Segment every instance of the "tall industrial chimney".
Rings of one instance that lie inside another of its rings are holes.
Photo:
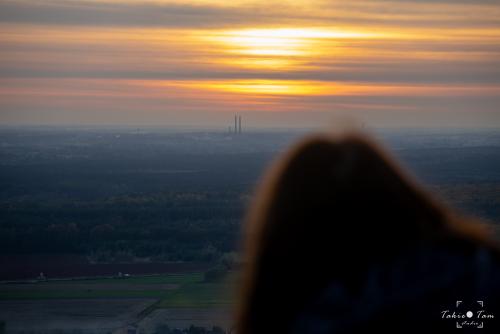
[[[236,135],[237,131],[237,123],[238,117],[239,116],[235,115],[234,122],[234,132]]]
[[[238,118],[238,131],[241,135],[242,130],[242,126],[241,121],[242,121],[241,114]]]

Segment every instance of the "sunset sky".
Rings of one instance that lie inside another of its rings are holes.
[[[233,113],[240,113],[249,127],[316,127],[341,119],[350,119],[380,127],[416,127],[421,126],[500,127],[500,1],[447,0],[351,1],[313,0],[295,1],[209,0],[145,1],[117,0],[48,0],[42,1],[0,0],[0,124],[66,124],[200,126],[225,128],[230,125]]]

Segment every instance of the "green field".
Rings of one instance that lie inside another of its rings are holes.
[[[204,273],[172,274],[165,275],[132,277],[125,278],[72,280],[17,284],[0,284],[0,300],[33,300],[58,299],[130,298],[157,298],[159,302],[155,303],[155,308],[204,307],[214,307],[231,305],[233,301],[232,294],[234,287],[235,274],[229,274],[215,282],[204,282]]]
[[[179,284],[199,282],[202,281],[204,276],[202,272],[194,272],[196,273],[174,274],[157,275],[149,276],[134,276],[126,278],[105,278],[85,280],[86,283],[94,284],[114,282],[112,283],[117,284],[159,284]],[[65,282],[71,282],[70,280]],[[53,282],[47,282],[48,284]]]

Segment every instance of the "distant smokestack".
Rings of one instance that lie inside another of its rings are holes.
[[[238,131],[241,135],[242,130],[242,126],[241,121],[242,121],[241,114],[238,118]]]
[[[235,115],[234,122],[234,133],[237,133],[237,123],[238,117],[239,116]]]

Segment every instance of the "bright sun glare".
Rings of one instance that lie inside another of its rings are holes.
[[[321,44],[327,40],[331,43],[336,39],[369,37],[371,34],[356,32],[331,30],[325,29],[301,28],[278,28],[276,29],[249,29],[223,32],[214,37],[216,40],[225,44],[227,51],[252,56],[303,56],[312,54],[319,51]]]
[[[207,37],[211,43],[215,43],[222,55],[219,60],[223,64],[239,68],[260,69],[283,71],[293,71],[307,67],[324,54],[332,55],[336,46],[340,45],[342,39],[370,38],[376,36],[370,33],[330,29],[324,28],[270,28],[266,29],[248,29],[218,32]],[[213,88],[242,93],[273,94],[293,94],[325,92],[325,87],[311,87],[307,85],[288,85],[285,81],[275,82],[271,80],[249,81],[237,83],[231,82],[220,83],[212,86]]]

